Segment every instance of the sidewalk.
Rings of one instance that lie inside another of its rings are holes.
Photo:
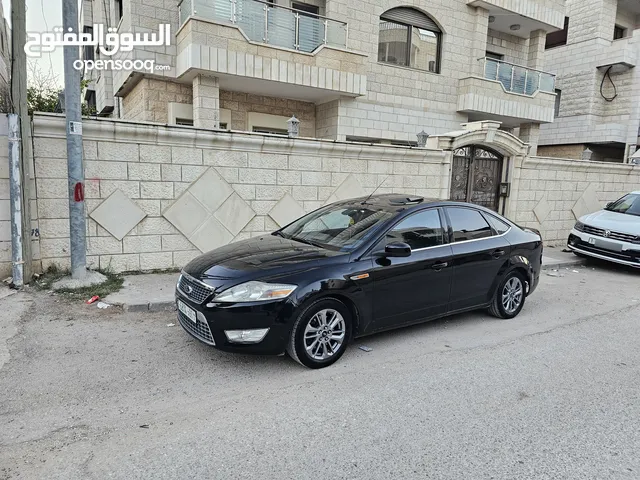
[[[170,311],[175,309],[174,296],[175,287],[179,274],[174,272],[169,274],[146,274],[125,276],[123,287],[120,291],[107,296],[103,301],[110,304],[121,306],[125,311],[134,312],[148,311],[152,312],[163,311]],[[583,264],[584,261],[571,253],[562,252],[561,248],[554,249],[548,248],[544,251],[543,264],[543,270],[556,269]]]

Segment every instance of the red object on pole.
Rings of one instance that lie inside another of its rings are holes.
[[[79,182],[75,184],[74,191],[74,201],[77,202],[83,202],[84,200],[84,184],[80,182]]]

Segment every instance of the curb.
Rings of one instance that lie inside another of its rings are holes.
[[[579,259],[572,261],[568,261],[555,264],[551,264],[545,265],[543,264],[541,269],[544,271],[547,270],[551,270],[576,266],[581,266],[585,264],[585,260],[581,259]]]

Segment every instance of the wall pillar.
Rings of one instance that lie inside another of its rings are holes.
[[[540,124],[528,123],[526,124],[521,124],[520,129],[519,138],[524,142],[530,144],[530,148],[529,153],[530,156],[537,156],[537,150],[539,142],[540,132]]]
[[[543,70],[544,66],[544,60],[546,37],[546,32],[543,30],[536,30],[531,32],[529,42],[527,65],[530,68],[538,70]]]
[[[475,19],[472,32],[471,57],[471,74],[475,76],[484,77],[484,62],[480,61],[479,59],[486,56],[487,45],[488,23],[489,14],[488,10],[479,7],[475,9]]]
[[[205,75],[198,75],[193,80],[193,113],[194,127],[201,128],[215,129],[219,128],[220,110],[219,85],[219,78]]]

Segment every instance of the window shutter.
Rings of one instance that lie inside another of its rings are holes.
[[[415,9],[402,7],[394,8],[380,15],[382,20],[392,21],[409,25],[440,33],[441,31],[435,22],[425,14]]]

